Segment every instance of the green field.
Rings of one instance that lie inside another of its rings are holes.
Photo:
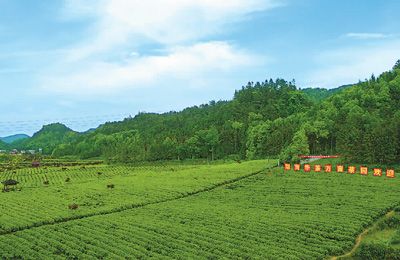
[[[66,171],[59,168],[20,169],[15,173],[2,173],[2,179],[11,177],[20,181],[20,191],[0,193],[1,216],[0,221],[0,255],[4,258],[33,258],[37,259],[56,258],[103,258],[116,259],[120,258],[211,259],[225,258],[230,259],[322,259],[342,254],[351,249],[358,234],[382,215],[399,205],[399,180],[380,177],[330,173],[304,173],[291,171],[283,173],[282,169],[265,169],[275,165],[275,160],[210,165],[165,165],[136,167],[120,166],[69,167]],[[67,207],[74,202],[80,206],[73,211]],[[108,189],[107,184],[115,184],[114,189]],[[49,184],[43,184],[47,177]]]

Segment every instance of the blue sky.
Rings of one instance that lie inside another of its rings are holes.
[[[180,109],[212,100],[230,99],[234,92],[249,81],[262,81],[269,78],[283,77],[288,80],[295,79],[299,87],[322,87],[331,88],[365,79],[373,73],[378,74],[391,68],[400,56],[400,1],[344,0],[150,0],[67,0],[63,1],[47,0],[0,0],[0,89],[1,93],[0,136],[22,132],[30,134],[38,130],[43,123],[62,122],[76,130],[83,131],[105,121],[121,119],[129,115],[135,115],[138,111],[161,112]]]

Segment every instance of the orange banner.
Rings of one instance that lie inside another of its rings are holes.
[[[348,173],[351,174],[355,174],[356,172],[356,167],[354,166],[348,166]]]
[[[320,172],[323,170],[324,172],[329,173],[333,171],[333,167],[332,164],[324,164],[326,165],[315,164],[313,167],[309,164],[304,164],[303,168],[304,172],[309,172],[313,169],[316,172]],[[383,175],[383,170],[380,168],[374,168],[372,169],[373,173],[373,176],[377,176],[379,177]],[[395,170],[390,168],[386,170],[386,177],[391,178],[395,178]],[[348,166],[347,169],[347,173],[351,174],[355,174],[357,171],[357,166]],[[359,171],[360,169],[360,175],[368,175],[368,167],[366,166],[360,166]],[[338,164],[337,166],[336,164],[336,172],[341,173],[345,172],[345,166],[343,165]],[[284,163],[283,166],[285,171],[288,171],[292,169],[292,165],[289,163]],[[296,171],[301,171],[301,164],[297,163],[293,165],[293,170]]]
[[[368,167],[362,166],[360,166],[360,174],[363,175],[368,175]]]
[[[390,178],[394,178],[395,177],[395,173],[394,169],[387,169],[386,172],[386,177]]]
[[[344,171],[344,166],[342,165],[336,165],[336,172],[341,173],[345,172]]]
[[[287,163],[284,163],[284,170],[289,171],[287,170],[291,170],[291,164]]]
[[[373,168],[373,176],[378,176],[378,177],[382,176],[382,169],[380,168]]]
[[[327,172],[332,172],[332,165],[331,164],[327,164],[325,165],[324,166],[324,171]]]

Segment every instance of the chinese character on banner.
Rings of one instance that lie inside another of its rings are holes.
[[[364,166],[360,166],[360,174],[363,175],[368,175],[368,167]]]
[[[304,164],[304,172],[310,172],[311,170],[311,165],[309,164]]]
[[[390,178],[394,178],[395,177],[395,173],[394,169],[387,169],[386,172],[386,177]]]
[[[348,173],[351,174],[355,174],[356,172],[356,167],[354,166],[348,166]]]
[[[301,165],[299,164],[294,164],[294,171],[300,171],[301,167]]]
[[[284,163],[284,170],[288,171],[289,170],[291,169],[291,164],[287,163]]]
[[[345,172],[344,171],[344,166],[342,165],[336,165],[336,172],[341,173]]]
[[[316,172],[320,172],[322,167],[320,166],[322,165],[317,164],[315,165],[314,166],[314,171]]]
[[[373,171],[373,175],[376,176],[380,176],[378,177],[382,176],[382,169],[378,168],[374,168]]]
[[[332,172],[332,165],[331,164],[327,164],[325,165],[324,166],[324,171],[327,172]]]

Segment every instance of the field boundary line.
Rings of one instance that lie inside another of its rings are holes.
[[[86,219],[92,217],[98,216],[109,215],[122,212],[133,209],[142,208],[147,206],[154,205],[186,198],[192,196],[214,190],[220,187],[234,183],[251,177],[261,173],[265,171],[275,169],[273,168],[279,167],[275,165],[264,168],[258,171],[254,172],[231,179],[226,180],[194,191],[186,192],[185,193],[175,197],[156,201],[124,205],[110,210],[105,210],[97,212],[88,213],[81,215],[66,217],[62,217],[57,219],[39,222],[34,223],[25,226],[12,228],[9,230],[0,231],[0,236],[12,234],[23,231],[41,227],[55,225],[77,220]]]

